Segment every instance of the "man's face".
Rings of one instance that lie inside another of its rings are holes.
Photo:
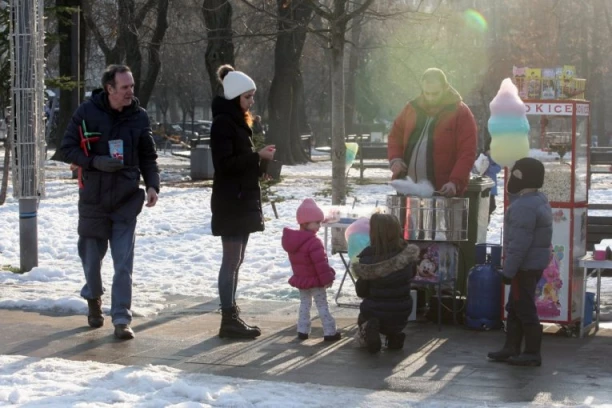
[[[437,81],[422,81],[422,90],[426,103],[430,106],[434,106],[439,105],[443,97],[445,90],[445,85]]]
[[[133,100],[134,92],[134,80],[131,72],[115,73],[115,86],[109,85],[107,87],[108,96],[112,107],[116,109],[130,106]]]

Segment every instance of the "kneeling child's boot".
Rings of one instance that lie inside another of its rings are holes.
[[[219,337],[250,339],[256,338],[262,334],[259,328],[247,325],[239,316],[236,307],[226,309],[222,309],[222,317],[221,326],[219,332]]]
[[[487,357],[493,361],[502,362],[506,362],[511,357],[515,357],[520,354],[523,335],[523,329],[521,323],[515,320],[507,321],[506,341],[502,349],[498,351],[488,353]]]
[[[386,336],[386,344],[388,349],[391,350],[400,350],[404,348],[405,334],[402,332],[391,335]]]
[[[541,356],[540,352],[541,348],[542,334],[543,326],[538,324],[539,325],[530,325],[524,326],[525,346],[524,352],[518,356],[509,358],[507,362],[512,365],[523,366],[541,366]]]
[[[369,352],[373,354],[377,353],[381,350],[382,344],[380,336],[380,322],[378,318],[369,318],[363,325],[363,334],[366,346]]]

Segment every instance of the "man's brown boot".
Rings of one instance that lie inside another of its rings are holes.
[[[101,298],[97,298],[95,299],[87,299],[88,307],[88,323],[90,327],[95,328],[99,328],[103,326],[104,322],[104,318],[101,307],[102,303]]]

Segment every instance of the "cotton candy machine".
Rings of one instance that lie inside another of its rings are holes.
[[[414,196],[396,195],[387,195],[387,203],[388,211],[399,219],[404,231],[404,239],[422,241],[445,241],[452,242],[468,240],[468,230],[469,198],[453,198],[439,197],[423,198]]]

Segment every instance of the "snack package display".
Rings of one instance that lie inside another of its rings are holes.
[[[542,78],[541,99],[555,99],[556,95],[555,80],[555,68],[543,68],[542,71]]]
[[[540,99],[541,93],[541,69],[537,68],[528,68],[526,74],[528,86],[528,99]]]
[[[514,82],[518,90],[519,97],[523,99],[527,99],[528,95],[528,91],[526,77],[526,72],[527,68],[523,67],[519,67],[513,66],[513,74]]]

